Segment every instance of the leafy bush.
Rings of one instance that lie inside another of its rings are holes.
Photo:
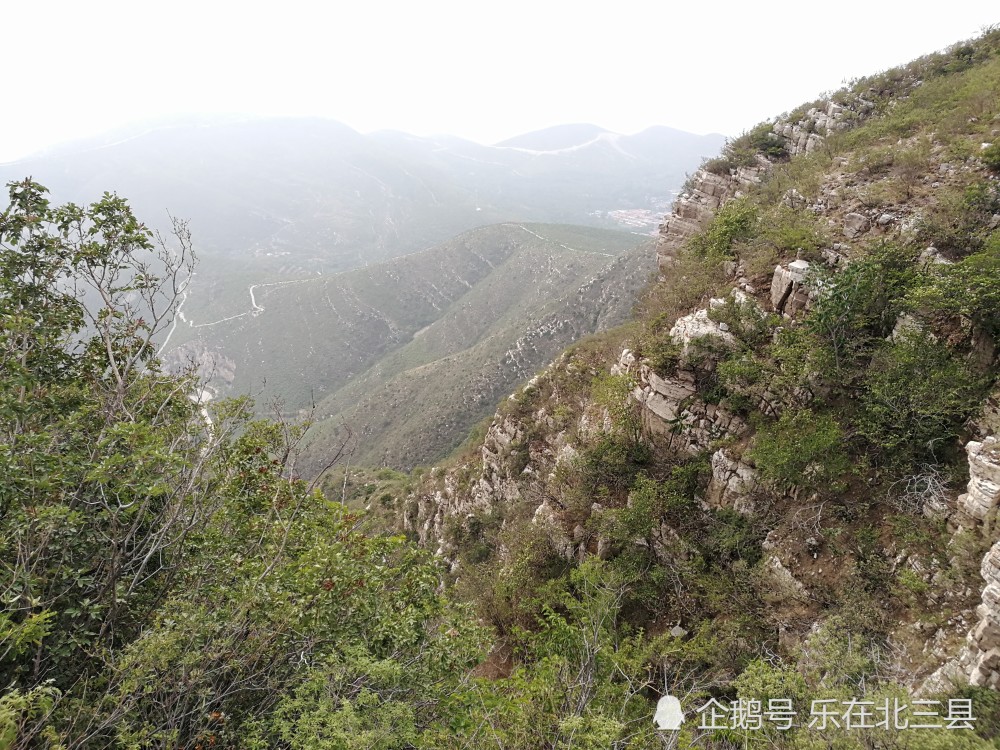
[[[947,190],[921,221],[919,229],[921,239],[944,253],[958,258],[982,251],[991,231],[992,216],[1000,211],[1000,192],[995,185],[986,181],[975,181],[958,190]]]
[[[733,295],[729,295],[722,304],[711,308],[707,315],[713,321],[726,324],[729,331],[743,347],[755,351],[770,342],[773,331],[779,321],[776,315],[764,312],[756,303],[750,300],[742,301]]]
[[[1000,142],[995,142],[980,152],[980,157],[986,166],[995,171],[1000,171]]]
[[[820,260],[820,250],[830,242],[816,219],[811,213],[782,206],[778,206],[770,210],[762,222],[762,228],[758,242],[773,247],[780,257],[788,257],[797,255],[808,260]]]
[[[756,435],[750,455],[762,477],[780,487],[825,492],[835,489],[843,475],[849,471],[851,463],[844,447],[844,434],[836,420],[828,414],[818,414],[806,409],[795,411],[785,411],[777,422],[761,428]]]
[[[674,342],[668,334],[664,332],[652,338],[652,340],[644,346],[641,353],[647,359],[652,370],[659,375],[668,376],[674,372],[681,360],[682,347]]]
[[[702,166],[702,169],[714,174],[721,176],[726,176],[730,175],[732,169],[735,169],[737,165],[731,158],[725,156],[721,156],[707,160]]]
[[[844,270],[830,277],[817,279],[814,284],[820,291],[805,324],[829,350],[832,356],[835,374],[842,375],[845,369],[853,369],[892,329],[903,307],[903,298],[916,276],[913,266],[914,252],[883,244],[869,255],[852,263]]]
[[[893,343],[877,352],[873,358],[864,379],[861,396],[861,409],[855,424],[857,432],[866,439],[873,450],[886,458],[909,465],[934,458],[935,452],[951,448],[964,421],[978,409],[983,392],[980,381],[971,374],[965,364],[923,330],[906,329],[898,334]]]
[[[640,470],[651,460],[652,452],[646,443],[633,440],[623,435],[608,434],[601,437],[595,444],[583,451],[581,464],[585,486],[598,493],[603,487],[605,491],[624,492],[631,486]]]
[[[952,265],[938,265],[930,269],[931,276],[925,283],[915,288],[909,295],[907,301],[911,307],[929,313],[962,315],[982,326],[995,336],[1000,334],[1000,232],[993,232],[982,251],[975,253]]]
[[[705,230],[691,239],[689,245],[693,252],[700,257],[715,258],[725,258],[732,257],[734,244],[750,239],[756,233],[758,221],[758,209],[746,199],[736,199],[728,202],[716,213],[711,222]]]

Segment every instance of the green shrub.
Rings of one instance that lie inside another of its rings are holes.
[[[682,483],[676,481],[658,482],[642,474],[638,474],[629,493],[627,505],[615,512],[613,522],[609,530],[609,538],[613,541],[622,544],[630,542],[637,538],[645,538],[665,520],[676,525],[690,515],[697,507],[697,502],[692,493],[683,492]]]
[[[994,171],[1000,171],[1000,142],[995,142],[981,151],[980,156],[981,160],[985,163],[987,167]]]
[[[772,160],[782,159],[788,156],[783,139],[774,133],[771,123],[765,122],[754,127],[748,134],[748,145],[752,150],[765,156]]]
[[[923,218],[918,228],[921,240],[935,247],[940,251],[954,257],[961,257],[976,253],[983,249],[991,230],[992,217],[1000,211],[1000,192],[992,183],[980,180],[967,185],[963,188],[942,191],[942,196]]]
[[[691,239],[689,245],[696,255],[705,258],[728,258],[733,256],[733,247],[737,242],[749,240],[756,234],[758,222],[758,209],[746,199],[736,199],[729,202],[719,209],[706,229]]]
[[[781,488],[799,488],[815,491],[828,491],[835,488],[844,474],[850,469],[851,463],[844,447],[844,434],[836,420],[828,414],[818,414],[806,409],[795,411],[786,411],[777,422],[762,428],[757,433],[750,455],[762,477]]]
[[[674,373],[681,359],[682,347],[674,342],[668,334],[664,333],[654,338],[643,349],[642,353],[655,373],[662,376],[667,376]]]
[[[867,256],[850,264],[846,269],[825,279],[819,278],[813,284],[821,289],[812,310],[806,320],[806,325],[832,354],[835,375],[843,376],[845,368],[853,368],[892,330],[903,307],[903,298],[915,277],[913,252],[884,244]]]
[[[632,485],[638,472],[650,461],[652,455],[649,446],[645,443],[632,440],[622,434],[606,434],[582,454],[582,465],[585,485],[593,490],[598,490],[603,487],[614,492],[623,492]]]
[[[744,346],[755,351],[770,341],[773,331],[780,319],[772,314],[766,313],[752,301],[741,301],[734,296],[729,296],[722,305],[710,309],[707,316],[713,321],[726,324],[731,334]]]
[[[812,213],[781,206],[772,209],[764,219],[759,241],[773,247],[781,257],[799,256],[808,260],[820,260],[820,250],[830,242]]]
[[[914,289],[909,295],[907,301],[912,308],[933,313],[965,316],[983,327],[995,336],[1000,334],[1000,233],[994,232],[987,241],[983,250],[973,254],[952,265],[935,266],[931,270],[932,276],[922,285]]]
[[[907,464],[933,459],[935,453],[953,445],[965,420],[979,408],[982,392],[981,383],[969,371],[965,364],[952,355],[946,346],[936,341],[926,331],[909,329],[900,333],[892,344],[878,351],[873,358],[863,381],[860,412],[856,419],[855,428],[877,454],[889,459]]]
[[[721,156],[708,160],[702,164],[702,168],[710,173],[722,176],[728,176],[732,169],[736,169],[736,164],[732,159],[725,156]]]

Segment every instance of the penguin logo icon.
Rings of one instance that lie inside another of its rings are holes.
[[[659,730],[664,731],[675,731],[679,729],[684,720],[684,716],[679,699],[671,695],[664,695],[659,699],[654,716],[654,722]]]

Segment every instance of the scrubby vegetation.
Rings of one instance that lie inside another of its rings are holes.
[[[616,633],[648,646],[646,700],[670,691],[695,708],[709,701],[791,699],[798,708],[816,700],[906,701],[909,691],[941,663],[923,632],[954,633],[947,648],[956,653],[967,631],[951,625],[979,602],[979,564],[992,539],[978,531],[956,535],[924,505],[953,499],[967,478],[962,442],[996,380],[998,270],[994,266],[998,188],[987,149],[978,149],[985,128],[996,128],[996,101],[983,103],[999,64],[995,31],[975,43],[854,84],[831,98],[845,105],[859,96],[870,102],[862,123],[827,136],[813,153],[792,157],[770,146],[770,125],[758,127],[705,167],[720,175],[767,160],[771,169],[760,185],[724,205],[701,233],[690,239],[643,302],[638,328],[619,337],[658,377],[686,375],[702,402],[737,415],[749,425],[739,439],[723,438],[696,455],[671,450],[672,436],[688,428],[680,417],[648,417],[628,393],[638,384],[627,374],[607,375],[617,352],[603,358],[584,344],[569,354],[503,412],[526,435],[512,473],[499,481],[519,486],[523,505],[493,507],[480,524],[475,513],[458,525],[475,531],[474,547],[459,533],[450,537],[461,598],[475,601],[497,635],[496,680],[516,680],[545,662],[530,646],[546,630],[550,607],[575,617],[559,596],[583,569],[626,584],[617,613]],[[994,747],[996,703],[989,690],[955,687],[935,699],[971,701],[977,729],[945,735],[930,729],[867,733],[831,728],[686,730],[670,740],[679,746],[732,747]],[[810,262],[808,304],[789,318],[772,314],[768,295],[773,267],[799,258]],[[714,504],[711,461],[721,453],[753,468],[759,483],[744,492],[740,509]],[[728,335],[680,344],[669,332],[678,318],[700,308]],[[851,211],[886,213],[886,221],[862,236],[844,239],[839,222]],[[616,735],[602,736],[588,723],[597,746],[647,746],[623,724]],[[596,722],[607,707],[595,693],[584,713]],[[563,441],[574,447],[572,457],[551,462]],[[533,746],[560,746],[556,733]],[[739,278],[743,297],[730,293]]]
[[[251,418],[247,400],[202,407],[193,374],[167,374],[154,356],[153,337],[168,321],[181,262],[174,247],[157,248],[122,200],[109,196],[91,207],[53,207],[33,182],[15,184],[0,223],[0,317],[0,492],[1,747],[562,748],[987,748],[1000,746],[996,692],[948,684],[927,700],[958,701],[978,718],[972,730],[807,727],[812,701],[909,701],[912,687],[956,649],[979,595],[978,565],[990,540],[976,528],[957,533],[923,506],[949,496],[966,479],[960,442],[996,381],[1000,330],[998,188],[989,149],[968,151],[997,115],[998,31],[979,40],[857,84],[832,98],[870,97],[874,113],[809,155],[791,158],[763,125],[730,145],[719,173],[765,159],[773,166],[762,183],[724,206],[651,290],[632,325],[581,343],[501,406],[496,417],[446,465],[409,473],[338,465],[312,485],[295,473],[303,426]],[[693,708],[787,700],[797,713],[792,726],[706,723]],[[787,318],[769,311],[769,282],[774,263],[809,260],[808,303]],[[688,428],[681,407],[694,402],[734,417],[742,428],[677,450],[674,439]],[[685,402],[653,419],[635,397],[642,361],[648,378],[674,378]],[[912,221],[840,243],[838,223],[847,210],[903,211]],[[659,733],[651,720],[658,697],[678,695],[689,719],[678,733]],[[681,345],[669,332],[679,318],[698,309],[727,337],[704,336]],[[720,488],[719,460],[753,470],[736,504]],[[626,347],[639,364],[611,368]]]

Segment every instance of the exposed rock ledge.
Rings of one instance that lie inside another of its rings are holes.
[[[671,213],[660,227],[657,249],[657,261],[662,272],[675,263],[676,253],[688,238],[705,228],[719,207],[749,187],[762,181],[772,166],[772,162],[759,154],[755,164],[734,169],[727,175],[719,175],[700,169],[693,174],[684,193],[674,202]],[[874,104],[857,95],[852,95],[848,101],[839,103],[827,101],[809,109],[797,121],[779,120],[772,125],[772,132],[783,140],[786,152],[790,155],[812,152],[821,146],[829,132],[849,129],[864,119],[874,110]]]
[[[681,194],[674,203],[670,214],[660,227],[657,249],[657,261],[662,271],[675,263],[676,253],[689,238],[705,228],[719,207],[748,187],[759,183],[769,168],[769,161],[760,156],[758,166],[738,168],[732,175],[718,175],[702,169],[697,170],[689,181],[689,190]]]
[[[982,601],[976,611],[979,621],[967,636],[966,643],[958,655],[939,669],[925,682],[922,692],[930,692],[946,688],[949,684],[967,680],[973,685],[1000,690],[1000,540],[985,555],[980,570],[986,584],[982,594]],[[966,447],[969,458],[970,478],[966,493],[958,497],[958,525],[982,526],[988,531],[995,524],[997,509],[1000,504],[1000,441],[992,435],[981,442],[969,442]]]
[[[775,312],[792,318],[799,312],[808,308],[810,301],[809,289],[803,284],[810,266],[809,262],[802,260],[795,260],[786,266],[780,265],[776,267],[772,278],[771,291],[771,302]]]
[[[975,522],[983,522],[988,520],[1000,504],[1000,441],[995,437],[986,437],[982,442],[970,441],[966,446],[970,468],[970,479],[967,486],[967,491],[958,498],[959,511],[965,516]]]
[[[613,372],[631,374],[637,383],[632,395],[643,407],[644,422],[651,432],[666,437],[669,449],[694,453],[708,448],[717,440],[744,434],[749,428],[742,419],[719,406],[705,402],[698,397],[695,370],[685,366],[679,367],[675,373],[667,377],[660,376],[645,363],[638,360],[632,351],[625,349]]]

